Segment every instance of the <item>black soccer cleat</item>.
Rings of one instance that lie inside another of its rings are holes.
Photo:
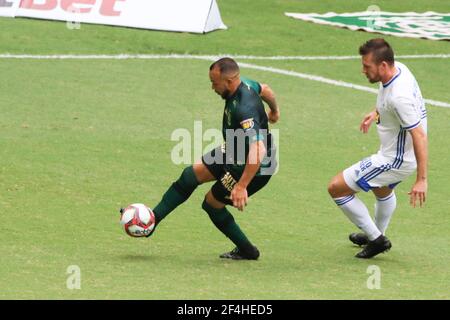
[[[260,255],[259,250],[255,247],[253,246],[251,250],[247,250],[250,252],[245,252],[237,247],[232,250],[232,251],[224,253],[220,255],[220,258],[236,260],[256,260],[258,259]]]
[[[349,240],[353,243],[359,246],[363,246],[368,244],[369,240],[366,234],[362,233],[353,233],[349,235]]]
[[[152,230],[149,234],[145,235],[146,238],[150,238],[148,237],[152,236],[156,229],[160,221],[157,221],[155,216],[155,224]]]
[[[388,238],[381,234],[378,238],[372,241],[369,241],[362,251],[358,253],[355,257],[359,258],[368,259],[373,257],[381,253],[389,251],[391,249],[392,245]]]

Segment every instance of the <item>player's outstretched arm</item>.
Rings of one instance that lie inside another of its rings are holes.
[[[276,123],[279,119],[280,115],[280,111],[277,103],[274,91],[266,84],[261,84],[261,91],[260,95],[263,101],[267,103],[270,109],[268,113],[268,118],[270,123]]]
[[[371,112],[364,117],[360,125],[360,131],[364,132],[362,133],[367,133],[372,123],[372,122],[376,120],[378,116],[378,114],[376,110],[375,110]]]
[[[416,201],[419,200],[419,204],[421,208],[426,199],[427,189],[427,175],[428,153],[428,144],[427,135],[421,125],[409,131],[412,136],[414,151],[417,163],[417,176],[416,181],[409,193],[410,197],[410,204],[414,207],[416,207]]]

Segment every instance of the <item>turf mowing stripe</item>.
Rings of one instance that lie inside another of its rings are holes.
[[[224,56],[222,55],[184,55],[180,54],[158,55],[127,55],[123,54],[119,55],[23,55],[1,54],[0,59],[36,59],[51,60],[80,59],[84,60],[99,59],[112,59],[117,60],[140,59],[188,59],[209,60],[213,61]],[[245,68],[253,69],[285,75],[328,84],[377,94],[378,90],[373,88],[342,81],[327,78],[310,74],[296,72],[277,68],[261,66],[247,63],[239,63],[239,65]],[[449,103],[428,99],[424,99],[425,103],[435,106],[450,108],[450,104]],[[450,55],[444,54],[439,55],[417,55],[403,56],[404,57],[416,58],[421,57],[428,58],[433,57],[448,58]],[[255,59],[256,56],[232,56],[237,59]],[[352,57],[354,56],[334,56],[334,58],[341,57],[339,58]],[[318,60],[331,57],[323,57],[317,56]],[[260,57],[257,59],[267,58],[271,58],[269,57]],[[398,58],[402,56],[397,56]]]

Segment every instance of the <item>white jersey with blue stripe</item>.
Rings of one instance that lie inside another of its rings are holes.
[[[384,157],[393,167],[397,169],[409,167],[416,167],[416,162],[411,135],[408,131],[422,125],[423,129],[427,132],[427,113],[420,89],[415,78],[408,68],[403,64],[399,62],[395,62],[395,66],[397,71],[394,77],[388,82],[384,84],[380,84],[376,107],[378,114],[377,129],[381,144],[378,155]]]

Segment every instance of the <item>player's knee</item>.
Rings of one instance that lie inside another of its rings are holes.
[[[222,209],[225,205],[216,199],[212,193],[211,189],[205,196],[204,201],[203,203],[215,209]],[[203,208],[203,205],[202,206]]]
[[[328,193],[329,193],[331,197],[335,197],[336,194],[339,186],[339,182],[337,177],[335,177],[329,182],[328,187]]]
[[[218,229],[225,233],[226,229],[229,225],[234,223],[234,217],[226,210],[222,210],[225,208],[217,208],[213,207],[210,203],[208,203],[206,196],[202,204],[202,209],[206,212],[213,223]]]
[[[213,181],[215,179],[214,177],[209,171],[206,166],[202,163],[197,163],[192,166],[195,177],[199,184],[201,184],[205,182]]]
[[[204,200],[202,204],[202,208],[205,209],[207,207],[213,207],[211,206],[212,200],[211,198],[212,196],[210,191],[205,195]]]
[[[332,198],[338,198],[347,196],[351,195],[355,193],[347,184],[342,174],[340,174],[331,179],[331,180],[328,185],[328,192]]]

